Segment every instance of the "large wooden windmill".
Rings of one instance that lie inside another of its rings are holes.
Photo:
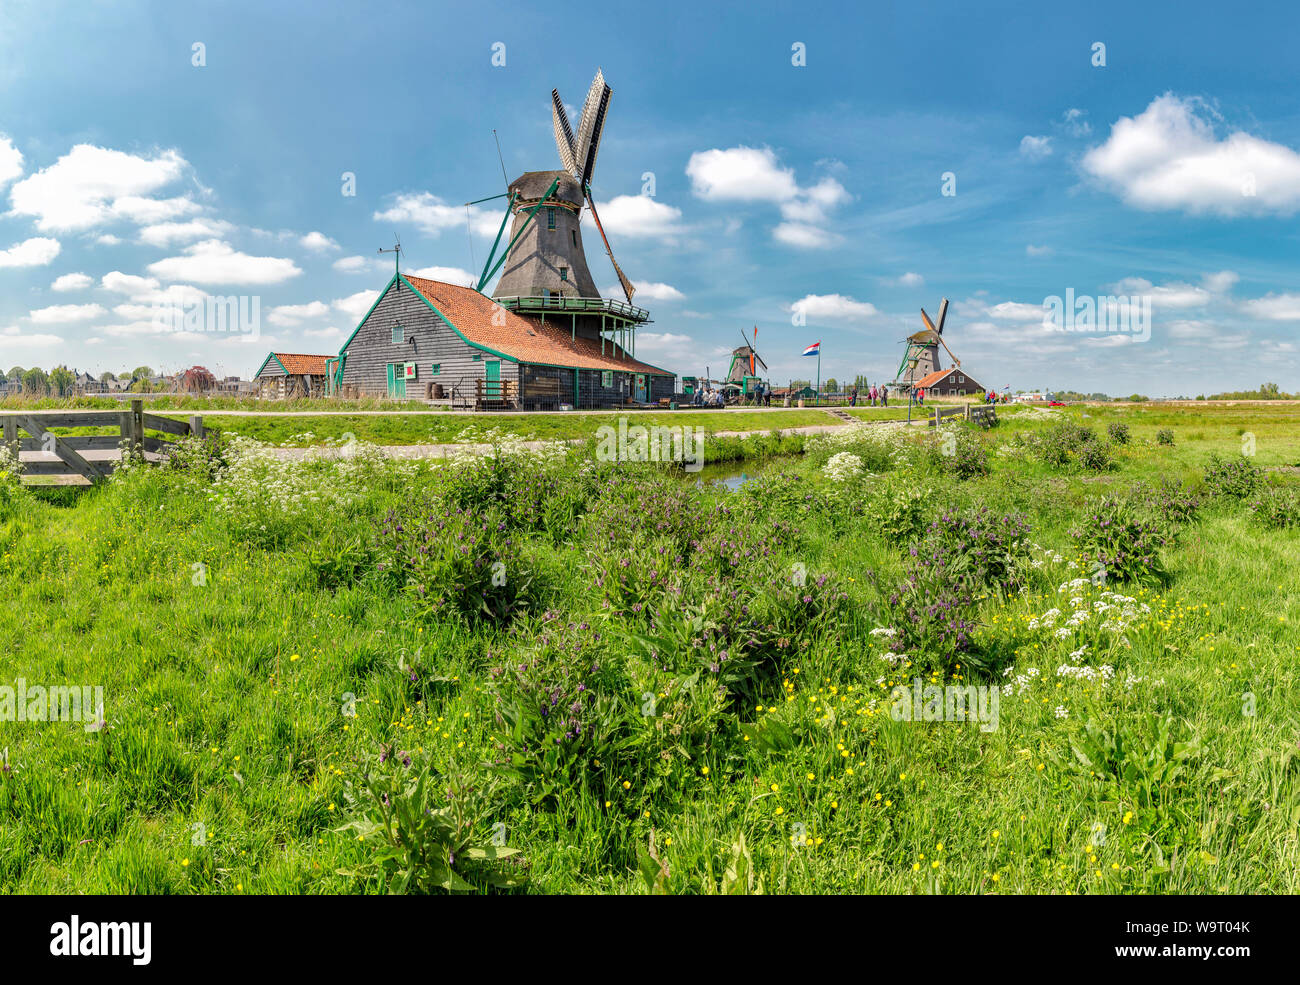
[[[630,304],[635,289],[614,258],[593,201],[590,185],[612,93],[598,68],[579,118],[575,132],[556,88],[551,93],[553,131],[563,170],[526,172],[507,186],[508,209],[476,288],[482,292],[499,270],[502,274],[491,295],[504,306],[523,314],[562,324],[576,337],[601,338],[603,352],[606,339],[633,355],[635,351],[635,328],[649,320],[649,312]],[[589,269],[582,243],[581,216],[584,205],[589,209],[627,301],[602,298]],[[514,218],[504,254],[497,255],[507,220]]]
[[[940,345],[947,352],[956,367],[961,367],[961,362],[952,352],[942,337],[949,301],[943,297],[939,310],[937,324],[921,308],[921,315],[925,328],[904,339],[905,351],[894,381],[894,386],[900,389],[910,389],[914,383],[940,370],[939,351]]]

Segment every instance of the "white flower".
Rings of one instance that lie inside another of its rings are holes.
[[[1058,705],[1055,709],[1055,716],[1059,719],[1064,719],[1069,717],[1068,709],[1063,705]]]

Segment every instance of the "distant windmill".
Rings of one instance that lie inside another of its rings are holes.
[[[952,352],[943,338],[943,331],[949,302],[945,297],[941,302],[936,325],[922,307],[921,316],[926,327],[903,340],[906,348],[894,382],[897,387],[908,388],[916,381],[940,369],[938,349],[941,345],[959,368],[962,363]]]

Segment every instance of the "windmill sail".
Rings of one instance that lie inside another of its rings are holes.
[[[621,269],[614,257],[605,233],[589,191],[587,190],[587,202],[598,230],[604,243],[607,252],[628,302],[631,303],[635,288]]]
[[[584,104],[574,147],[574,157],[580,170],[576,175],[583,188],[591,181],[604,123],[612,93],[610,87],[605,83],[602,72],[598,69]]]
[[[575,139],[567,113],[557,89],[552,89],[553,126],[557,149],[564,169],[576,178],[579,174],[574,149]]]

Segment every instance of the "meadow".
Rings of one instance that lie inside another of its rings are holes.
[[[167,468],[131,467],[94,489],[24,489],[0,461],[1,685],[102,686],[104,715],[89,721],[15,721],[0,703],[0,892],[80,893],[606,892],[611,893],[1293,893],[1300,887],[1300,717],[1300,411],[1296,405],[1172,407],[1155,403],[1012,413],[987,432],[957,421],[936,430],[844,425],[828,435],[708,439],[707,461],[741,460],[748,479],[733,489],[667,464],[596,461],[593,444],[526,450],[497,434],[494,454],[436,462],[386,460],[365,445],[341,460],[280,461],[244,435],[216,448],[193,444]],[[930,720],[930,688],[976,688],[996,705],[996,720]]]

